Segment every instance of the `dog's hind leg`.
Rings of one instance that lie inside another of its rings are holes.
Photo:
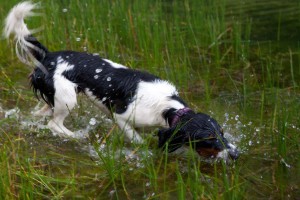
[[[53,119],[49,121],[48,126],[53,132],[54,134],[58,134],[62,136],[66,135],[69,136],[73,136],[74,134],[73,132],[69,130],[63,125],[64,119],[68,116],[70,112],[75,106],[77,104],[76,93],[75,87],[73,83],[69,82],[64,82],[64,84],[62,84],[56,87],[55,95],[54,98]]]

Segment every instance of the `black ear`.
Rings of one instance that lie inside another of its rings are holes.
[[[185,138],[179,128],[174,127],[172,128],[159,130],[158,134],[159,140],[159,145],[158,143],[159,148],[167,149],[165,148],[167,147],[169,153],[170,153],[181,147],[184,143]]]

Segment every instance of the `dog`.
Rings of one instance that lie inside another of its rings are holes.
[[[99,55],[67,50],[63,51],[51,52],[33,36],[34,30],[29,30],[24,22],[25,18],[35,15],[33,10],[40,8],[38,4],[27,1],[18,4],[12,8],[5,21],[4,35],[7,40],[12,33],[15,37],[17,56],[23,63],[35,67],[29,78],[35,95],[42,98],[47,104],[40,110],[35,115],[51,115],[52,119],[48,123],[48,127],[52,132],[61,136],[73,136],[73,132],[64,126],[64,120],[77,103],[77,93],[83,93],[93,101],[99,107],[101,111],[112,117],[129,140],[136,143],[142,143],[143,139],[134,128],[141,127],[160,127],[158,134],[158,146],[170,152],[189,144],[201,156],[210,158],[237,159],[239,155],[237,148],[226,140],[221,127],[215,119],[203,113],[196,113],[181,99],[175,86],[169,82],[149,73],[133,69],[100,57]]]

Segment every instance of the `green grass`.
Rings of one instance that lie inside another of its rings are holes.
[[[42,1],[44,17],[34,17],[26,23],[34,29],[43,25],[44,30],[36,34],[38,39],[52,51],[66,49],[81,51],[97,52],[101,56],[131,67],[148,71],[172,82],[179,88],[182,97],[196,110],[210,114],[218,120],[230,134],[239,139],[237,143],[242,152],[240,159],[232,165],[226,165],[222,162],[210,163],[200,160],[191,153],[186,156],[170,155],[157,148],[157,137],[153,136],[156,130],[140,130],[145,133],[146,141],[144,145],[135,145],[125,142],[121,132],[113,123],[108,123],[95,106],[84,97],[79,98],[79,107],[73,111],[67,121],[67,126],[72,130],[85,129],[93,116],[98,122],[89,132],[87,139],[63,139],[53,136],[48,129],[39,126],[47,124],[47,119],[35,119],[31,113],[37,102],[29,87],[27,77],[31,69],[18,62],[11,41],[0,40],[0,199],[258,199],[294,199],[299,197],[300,152],[299,143],[300,123],[299,119],[300,101],[299,81],[300,76],[299,23],[299,3],[292,1],[284,8],[278,7],[280,0],[273,0],[268,3],[264,1],[258,6],[247,0],[245,5],[239,1],[212,0],[168,1],[159,0],[131,1],[91,1]],[[17,1],[5,1],[0,6],[0,20],[3,21],[8,11]],[[6,117],[7,111],[14,108],[19,108],[19,112]],[[273,11],[265,13],[265,9]],[[294,22],[293,26],[286,22]],[[290,15],[285,14],[288,9]]]

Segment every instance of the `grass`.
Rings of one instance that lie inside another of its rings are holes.
[[[233,136],[242,152],[240,159],[232,165],[221,163],[208,163],[195,157],[192,153],[186,156],[170,155],[157,149],[157,138],[152,136],[156,130],[145,130],[146,143],[142,145],[133,145],[125,142],[119,129],[100,114],[95,107],[83,97],[79,98],[79,105],[66,122],[71,130],[86,129],[92,116],[98,123],[90,128],[88,139],[63,139],[52,136],[49,130],[42,127],[49,119],[36,119],[30,114],[37,102],[29,88],[27,77],[31,70],[17,61],[14,49],[2,39],[0,43],[0,199],[256,199],[291,199],[299,197],[299,140],[300,124],[299,119],[300,101],[299,82],[300,78],[299,23],[299,13],[292,9],[300,8],[296,1],[288,4],[284,11],[291,9],[288,16],[277,7],[277,0],[272,0],[270,4],[263,2],[258,8],[250,1],[246,1],[246,7],[239,1],[229,2],[224,0],[208,1],[129,1],[48,1],[42,2],[44,17],[33,17],[27,24],[34,29],[43,24],[43,30],[37,34],[39,40],[51,50],[71,49],[81,51],[97,52],[102,56],[131,67],[146,70],[172,82],[178,86],[182,97],[196,110],[211,114],[222,124],[225,130]],[[1,3],[0,19],[2,22],[8,11],[17,1]],[[273,6],[274,12],[270,13],[265,24],[264,7]],[[8,116],[8,111],[15,108],[21,110]],[[294,15],[294,28],[287,22]],[[247,7],[257,9],[257,12],[250,12]],[[267,24],[275,25],[266,30]]]

